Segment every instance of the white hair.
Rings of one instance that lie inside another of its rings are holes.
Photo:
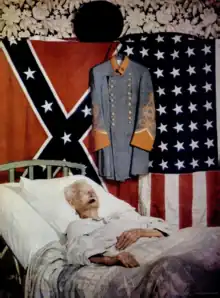
[[[70,202],[74,199],[76,194],[77,194],[77,191],[84,185],[89,183],[84,179],[80,179],[82,180],[78,180],[69,185],[64,188],[64,193],[66,200]]]

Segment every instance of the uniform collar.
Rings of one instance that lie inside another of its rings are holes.
[[[126,55],[125,57],[121,64],[119,65],[117,62],[116,56],[113,56],[110,61],[111,63],[111,65],[115,73],[119,75],[123,75],[129,64],[129,59]]]

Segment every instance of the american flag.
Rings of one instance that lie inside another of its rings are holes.
[[[154,148],[150,154],[150,175],[140,178],[140,210],[145,214],[162,217],[169,221],[175,228],[201,224],[206,225],[213,225],[220,224],[220,192],[216,188],[220,183],[219,167],[220,151],[220,91],[219,87],[220,81],[220,51],[219,40],[204,40],[187,35],[168,33],[160,33],[148,35],[135,35],[124,38],[120,51],[134,60],[148,67],[152,77],[154,88],[156,106],[157,132]]]

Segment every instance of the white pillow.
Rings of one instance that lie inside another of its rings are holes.
[[[59,241],[59,237],[53,229],[31,208],[19,194],[19,183],[9,183],[0,185],[0,233],[6,242],[13,252],[16,257],[25,269],[28,265],[32,256],[40,249],[52,241]]]
[[[105,191],[100,185],[88,178],[84,176],[80,175],[75,175],[64,177],[51,179],[47,179],[30,180],[21,176],[20,182],[22,190],[28,203],[32,205],[38,212],[53,228],[62,233],[65,233],[69,223],[75,220],[79,219],[75,212],[69,204],[65,201],[64,192],[64,188],[74,182],[78,180],[83,179],[87,181],[94,189],[99,197],[100,203],[99,216],[102,217],[110,216],[112,214],[116,212],[122,213],[129,210],[135,210],[132,206],[125,202],[117,198],[108,192]]]
[[[55,184],[55,179],[45,180],[32,180],[22,177],[21,176],[20,183],[22,191],[22,196],[26,201],[56,232],[60,234],[65,234],[66,229],[70,222],[80,219],[74,210],[68,203],[65,199],[64,192],[62,187],[59,182],[58,178]]]

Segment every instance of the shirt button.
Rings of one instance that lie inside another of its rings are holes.
[[[128,105],[131,106],[131,102],[129,102]]]
[[[132,119],[129,115],[128,119],[131,120]]]
[[[130,116],[132,113],[132,111],[129,111]]]
[[[116,113],[112,112],[112,116],[116,115],[114,114]]]

